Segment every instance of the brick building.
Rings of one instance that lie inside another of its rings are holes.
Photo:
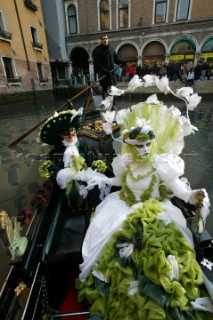
[[[110,40],[110,45],[116,49],[120,58],[130,63],[146,65],[175,63],[181,61],[190,61],[195,64],[199,61],[213,62],[213,0],[53,0],[49,1],[41,0],[10,0],[6,1],[0,0],[0,92],[5,93],[17,91],[40,90],[52,88],[52,77],[54,87],[68,86],[72,83],[84,82],[96,79],[93,61],[94,51],[100,42],[100,34],[106,31]],[[47,51],[46,38],[48,45]]]
[[[0,0],[0,93],[12,93],[16,92],[52,89],[52,79],[47,46],[46,41],[45,29],[41,7],[40,0],[33,1],[31,0]]]
[[[104,32],[108,34],[111,46],[115,48],[120,58],[125,60],[129,63],[145,65],[171,63],[191,61],[194,65],[199,61],[204,61],[213,62],[213,0],[77,0],[64,0],[64,16],[66,46],[67,54],[71,62],[70,69],[73,75],[80,77],[90,77],[91,81],[95,79],[95,74],[93,62],[93,58],[94,50],[100,42],[100,34]]]

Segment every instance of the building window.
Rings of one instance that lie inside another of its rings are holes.
[[[159,23],[167,21],[166,20],[167,4],[167,0],[156,0],[155,5],[155,23]]]
[[[128,26],[128,0],[119,0],[119,28],[127,28]]]
[[[14,68],[12,59],[8,57],[4,57],[2,58],[3,62],[4,68],[6,74],[7,80],[13,79],[15,78],[14,73]]]
[[[37,29],[31,26],[30,28],[31,32],[32,40],[34,43],[38,42],[38,38]]]
[[[1,10],[0,12],[0,31],[5,31],[4,21],[3,16]]]
[[[109,4],[107,0],[104,0],[100,1],[100,24],[101,30],[109,30],[109,20],[110,22],[109,15]]]
[[[70,5],[67,10],[68,18],[69,33],[72,34],[78,33],[77,32],[77,24],[76,9],[74,5]]]
[[[24,3],[26,7],[33,11],[37,11],[38,9],[38,7],[30,0],[24,0]]]
[[[18,78],[16,74],[13,60],[9,57],[2,57],[3,64],[6,77],[8,83],[10,83],[12,85],[19,85],[21,81],[21,78]]]
[[[40,50],[44,47],[43,46],[40,42],[39,44],[38,38],[38,34],[37,29],[31,26],[30,28],[32,39],[32,45],[35,50]]]
[[[183,20],[187,20],[189,18],[189,14],[190,4],[191,0],[178,0],[177,3],[176,17],[176,21]]]
[[[0,36],[1,40],[3,40],[7,41],[12,40],[12,33],[6,31],[4,20],[2,12],[0,10]]]
[[[43,76],[42,68],[42,64],[41,63],[37,63],[37,66],[38,78],[41,83],[44,79]]]

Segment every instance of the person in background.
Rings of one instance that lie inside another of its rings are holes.
[[[142,68],[141,64],[139,64],[136,69],[136,73],[139,77],[141,80],[142,76]]]
[[[132,64],[127,67],[127,71],[129,75],[129,81],[132,79],[135,73],[135,68],[134,64]]]
[[[202,69],[201,63],[199,61],[195,67],[195,80],[200,81]]]
[[[123,82],[127,82],[128,80],[128,75],[125,64],[122,68],[122,75],[121,73],[122,80]]]
[[[102,95],[104,100],[107,97],[109,88],[113,85],[117,85],[117,81],[115,71],[111,71],[115,68],[115,64],[120,65],[124,65],[125,63],[126,62],[120,60],[117,55],[115,49],[110,46],[107,34],[102,34],[100,38],[101,42],[101,43],[97,48],[95,51],[94,58],[95,71],[98,73],[99,78],[105,76],[101,81],[100,79],[100,84],[102,88]]]
[[[206,80],[210,80],[212,73],[210,64],[209,64],[207,61],[205,65],[206,67],[206,72],[205,77],[208,79]]]
[[[115,71],[116,77],[117,78],[117,82],[123,81],[122,80],[122,75],[121,77],[122,73],[122,69],[121,66],[118,66]]]
[[[194,74],[194,70],[195,69],[191,68],[188,73],[186,82],[186,86],[190,86],[194,85],[194,81],[195,75]]]

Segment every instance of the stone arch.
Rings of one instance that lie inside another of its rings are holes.
[[[142,50],[143,64],[150,65],[152,65],[156,63],[159,64],[163,64],[165,61],[165,57],[167,53],[167,47],[166,43],[163,40],[159,39],[151,39],[153,40],[149,40],[143,45]]]
[[[81,46],[75,46],[71,51],[69,55],[69,57],[72,63],[72,72],[74,75],[78,75],[79,73],[82,75],[84,75],[89,73],[89,62],[90,56],[88,51],[85,47]]]
[[[118,45],[116,49],[116,53],[117,52],[120,59],[127,61],[128,57],[128,54],[130,54],[136,62],[136,60],[140,53],[140,49],[138,45],[132,41],[124,41]],[[127,52],[127,56],[126,54]]]
[[[119,59],[126,61],[128,63],[137,63],[137,58],[139,54],[139,49],[137,45],[135,43],[131,42],[124,42],[120,44],[116,49]]]
[[[196,57],[196,53],[199,49],[199,45],[197,41],[194,37],[188,36],[180,36],[173,40],[169,47],[170,61],[171,62],[178,62],[182,61],[186,62],[190,62],[194,63]]]
[[[213,63],[213,34],[210,35],[206,36],[202,41],[200,45],[200,60],[201,60]]]
[[[115,49],[119,58],[120,59],[129,62],[128,57],[128,52],[132,53],[132,58],[133,56],[134,61],[137,61],[137,57],[139,54],[139,48],[135,43],[131,42],[122,42],[122,43],[118,45]],[[94,60],[94,55],[96,50],[99,45],[99,43],[93,50],[91,55],[93,60]]]

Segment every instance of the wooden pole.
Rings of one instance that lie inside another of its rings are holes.
[[[56,112],[70,104],[70,102],[71,102],[81,95],[87,91],[95,85],[101,80],[105,78],[107,76],[105,75],[104,75],[96,81],[92,83],[74,96],[65,103],[58,108],[48,116],[43,119],[33,127],[26,132],[14,141],[8,145],[9,148],[14,147],[27,136],[36,129],[44,122],[50,117],[52,116],[54,112]],[[110,73],[117,69],[119,67],[117,66],[111,70]]]

